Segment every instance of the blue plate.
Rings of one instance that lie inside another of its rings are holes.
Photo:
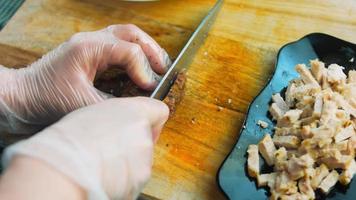
[[[257,144],[265,133],[272,133],[272,128],[274,125],[269,116],[268,110],[272,94],[279,92],[286,88],[290,80],[299,76],[294,69],[295,65],[301,63],[309,63],[309,60],[317,58],[327,64],[336,63],[345,67],[345,72],[356,68],[356,45],[346,41],[336,38],[332,36],[320,33],[312,33],[295,42],[290,43],[282,47],[278,53],[275,71],[273,76],[265,87],[252,103],[249,108],[245,122],[240,134],[238,141],[220,168],[217,179],[221,189],[228,198],[232,200],[257,200],[268,199],[269,194],[267,188],[257,188],[254,180],[247,177],[246,164],[246,151],[249,144]],[[339,184],[325,197],[318,196],[319,199],[348,200],[356,200],[356,182],[354,178],[350,185],[346,187]],[[256,124],[258,120],[263,120],[269,124],[268,129],[262,129]],[[355,58],[355,62],[351,62],[353,58]],[[259,162],[263,165],[263,159]]]

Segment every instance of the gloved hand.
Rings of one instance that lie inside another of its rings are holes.
[[[93,87],[93,81],[97,73],[101,73],[111,66],[124,68],[133,81],[139,86],[144,89],[151,90],[156,86],[160,77],[156,74],[161,74],[165,73],[171,62],[167,54],[153,39],[140,29],[133,25],[112,25],[102,30],[90,32],[77,33],[69,40],[28,67],[16,70],[5,68],[0,66],[0,131],[6,131],[14,133],[33,133],[56,121],[66,114],[78,108],[99,102],[109,97],[109,95],[102,93]]]
[[[160,132],[168,117],[169,112],[167,106],[163,103],[159,101],[143,97],[135,98],[117,98],[109,100],[77,110],[67,115],[58,122],[49,127],[27,140],[22,141],[7,148],[4,154],[3,161],[4,167],[8,166],[11,160],[16,156],[29,156],[43,161],[70,178],[88,192],[89,199],[94,200],[119,199],[135,199],[150,176],[152,163],[152,158],[153,144],[158,138]]]

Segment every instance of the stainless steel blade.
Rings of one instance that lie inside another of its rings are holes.
[[[177,74],[184,69],[187,69],[200,46],[202,45],[206,38],[211,26],[213,23],[217,14],[223,3],[223,0],[218,0],[217,2],[207,15],[202,21],[192,35],[168,71],[164,76],[157,87],[153,92],[150,97],[156,99],[163,100],[166,96],[175,80]]]

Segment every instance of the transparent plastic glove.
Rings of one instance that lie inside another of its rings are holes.
[[[96,103],[108,98],[108,95],[101,92],[93,87],[93,81],[97,73],[100,73],[112,66],[123,68],[137,85],[144,89],[151,90],[156,86],[160,78],[158,74],[165,73],[171,62],[167,54],[153,39],[140,29],[133,25],[112,25],[105,29],[93,32],[89,32],[77,33],[69,40],[28,67],[17,70],[0,67],[0,131],[6,131],[14,133],[33,133],[56,121],[67,113],[84,106]]]
[[[87,191],[89,199],[94,200],[119,199],[135,199],[150,176],[152,163],[152,154],[154,142],[158,139],[159,134],[168,117],[169,112],[167,106],[163,103],[159,101],[143,97],[138,97],[134,98],[126,98],[112,99],[87,107],[77,110],[66,116],[58,122],[47,128],[29,139],[13,145],[6,149],[4,154],[3,161],[5,168],[16,155],[22,155],[29,156],[44,161],[54,168],[66,175],[77,183]]]

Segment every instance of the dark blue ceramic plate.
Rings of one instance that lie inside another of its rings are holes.
[[[336,63],[345,67],[345,71],[356,68],[356,45],[328,35],[319,33],[314,33],[308,35],[297,41],[288,44],[282,47],[278,54],[274,75],[259,95],[254,100],[250,106],[245,122],[238,141],[220,168],[217,179],[221,189],[230,200],[259,200],[268,199],[268,191],[264,188],[257,188],[254,180],[250,179],[247,175],[246,170],[246,151],[249,144],[257,144],[264,134],[272,132],[273,123],[268,116],[268,108],[272,94],[280,92],[287,86],[289,81],[299,76],[294,69],[295,65],[299,63],[309,63],[309,60],[317,58],[327,64]],[[338,185],[325,197],[317,197],[322,199],[345,200],[356,200],[356,177],[348,187]],[[268,129],[262,129],[255,124],[259,119],[269,123]],[[350,62],[351,58],[355,58],[355,62]],[[264,164],[261,158],[260,163]]]

